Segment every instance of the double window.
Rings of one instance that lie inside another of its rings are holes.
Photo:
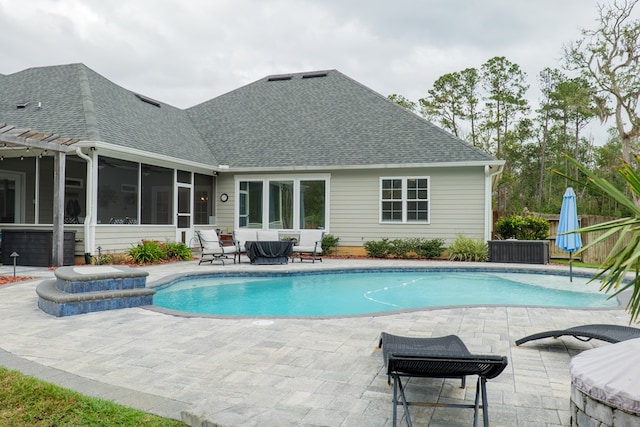
[[[429,223],[429,177],[384,177],[380,179],[380,221],[384,223]]]
[[[326,229],[327,207],[327,195],[328,187],[326,178],[279,178],[277,179],[242,179],[238,181],[238,227],[244,228],[279,229],[287,230],[308,229]]]

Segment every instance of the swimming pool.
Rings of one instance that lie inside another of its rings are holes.
[[[575,277],[571,283],[567,276],[543,274],[529,274],[502,272],[458,271],[415,271],[409,270],[381,271],[351,271],[278,274],[208,276],[183,278],[157,288],[153,305],[166,309],[209,315],[295,317],[310,317],[360,315],[434,307],[481,305],[508,305],[589,308],[609,308],[619,306],[618,301],[598,291],[598,284],[588,284],[588,278]]]

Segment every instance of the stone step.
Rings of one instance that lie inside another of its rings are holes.
[[[74,267],[60,267],[55,272],[56,279],[46,280],[40,283],[35,290],[38,295],[38,307],[46,313],[59,317],[100,311],[135,307],[153,304],[153,297],[155,290],[146,287],[146,279],[148,272],[124,266],[78,266]]]

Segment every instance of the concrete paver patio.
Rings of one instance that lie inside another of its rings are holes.
[[[390,426],[392,389],[383,370],[381,352],[376,347],[380,332],[423,337],[458,334],[473,353],[492,353],[508,356],[509,366],[499,377],[488,382],[490,422],[495,426],[569,426],[569,358],[586,349],[607,344],[594,341],[586,344],[570,337],[515,346],[514,341],[530,333],[590,323],[628,324],[629,316],[623,309],[594,310],[529,307],[452,307],[374,316],[318,319],[284,318],[271,319],[195,317],[173,315],[144,308],[127,309],[56,318],[38,310],[35,289],[39,279],[0,287],[0,364],[56,384],[164,416],[181,419],[193,426]],[[324,260],[323,264],[297,263],[279,266],[253,266],[246,263],[208,266],[187,262],[144,267],[150,274],[147,283],[154,284],[180,273],[259,270],[290,271],[329,268],[400,266],[431,266],[435,263],[414,261]],[[437,398],[442,402],[474,399],[476,381],[470,380],[464,390],[456,380],[411,379],[407,390],[409,399]],[[469,409],[411,407],[415,425],[444,426],[472,425],[473,411]],[[54,276],[50,270],[22,268],[18,273],[48,278]],[[566,267],[531,266],[539,269],[566,271]],[[437,262],[437,267],[459,266],[463,263]]]

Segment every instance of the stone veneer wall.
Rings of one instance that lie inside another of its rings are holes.
[[[640,415],[632,414],[610,406],[591,397],[584,393],[572,384],[570,408],[571,416],[571,426],[580,427],[635,427],[640,426]]]

